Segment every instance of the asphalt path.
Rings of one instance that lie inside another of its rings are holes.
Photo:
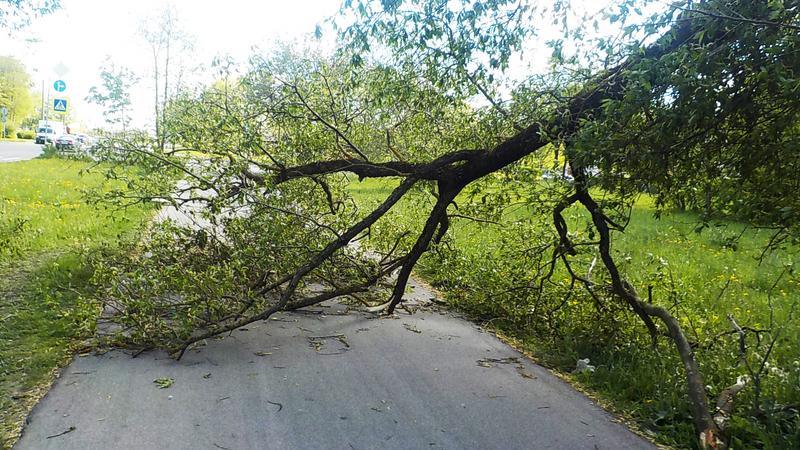
[[[270,320],[250,325],[191,350],[179,362],[158,351],[133,357],[120,351],[76,357],[31,414],[15,449],[465,449],[650,449],[654,446],[631,432],[582,394],[477,326],[426,302],[433,294],[416,283],[409,294],[414,314],[401,313],[390,319],[335,302],[300,312],[279,314]],[[159,388],[154,380],[164,378],[175,380],[169,388]]]
[[[42,149],[42,145],[34,143],[30,141],[24,142],[17,142],[1,141],[0,139],[0,162],[9,162],[33,159],[41,153]]]

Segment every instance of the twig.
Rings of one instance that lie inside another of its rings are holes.
[[[587,271],[586,277],[584,278],[591,283],[591,279],[592,273],[597,261],[597,257],[595,256],[592,260]]]
[[[739,364],[746,363],[746,336],[745,332],[739,325],[732,314],[728,314],[727,318],[738,335],[739,339]]]
[[[484,223],[495,225],[502,225],[499,222],[491,220],[478,218],[466,215],[460,214],[448,214],[447,217],[452,218],[460,218],[468,220],[475,222]]]
[[[790,24],[757,19],[753,19],[742,16],[736,17],[724,14],[693,8],[684,8],[679,7],[676,8],[691,13],[695,13],[709,17],[718,19],[727,20],[746,23],[754,25],[761,25],[770,27],[785,28],[793,30],[800,31],[800,26]]]
[[[343,334],[334,334],[336,335],[315,336],[309,336],[308,339],[311,340],[318,340],[335,338],[340,340],[345,338],[347,337]]]
[[[76,427],[74,426],[70,426],[68,429],[60,433],[53,435],[47,436],[46,439],[49,439],[65,435],[76,430]]]

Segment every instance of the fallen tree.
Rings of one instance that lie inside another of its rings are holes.
[[[524,2],[498,1],[459,5],[442,2],[392,2],[358,4],[358,20],[343,29],[343,53],[331,59],[304,59],[288,50],[256,62],[252,73],[234,81],[222,67],[220,86],[170,104],[167,123],[184,148],[171,152],[123,141],[121,146],[159,171],[170,170],[188,183],[177,194],[141,188],[142,195],[120,201],[161,198],[175,205],[201,205],[211,229],[172,229],[154,238],[126,268],[100,272],[102,277],[126,276],[106,292],[108,299],[128,299],[120,305],[120,319],[137,345],[170,347],[179,358],[193,344],[281,312],[310,306],[333,298],[365,292],[394,273],[385,309],[390,315],[400,303],[412,270],[430,247],[445,238],[461,194],[498,173],[523,166],[525,158],[547,151],[563,153],[575,182],[550,195],[557,245],[540,247],[539,255],[549,251],[547,279],[558,262],[594,297],[619,300],[642,320],[654,341],[663,334],[673,341],[683,364],[695,428],[701,447],[724,448],[727,444],[724,429],[741,382],[722,392],[717,410],[709,407],[705,385],[690,341],[670,310],[642,299],[620,271],[611,250],[613,230],[623,231],[626,205],[644,191],[653,193],[659,205],[699,206],[698,196],[686,194],[686,185],[704,186],[704,213],[749,214],[757,223],[775,230],[775,244],[796,238],[797,203],[784,190],[798,182],[788,174],[797,169],[798,100],[780,89],[797,85],[797,5],[766,6],[744,1],[677,5],[628,30],[624,44],[608,44],[603,55],[605,68],[597,66],[597,54],[577,53],[591,70],[558,71],[546,81],[566,79],[560,86],[529,80],[515,89],[512,102],[498,100],[494,79],[534,31],[529,21],[537,12]],[[352,244],[368,236],[401,200],[422,189],[434,198],[419,231],[397,233],[389,250],[376,259]],[[401,179],[399,185],[369,213],[363,214],[345,205],[347,177]],[[608,284],[577,275],[570,263],[578,245],[596,248]],[[574,204],[586,209],[599,239],[576,243],[561,213]],[[392,63],[364,57],[375,45],[391,56]],[[766,188],[776,173],[783,184],[781,192]],[[788,167],[775,167],[768,156],[780,154]],[[188,149],[203,154],[199,159],[182,157]],[[474,96],[483,97],[487,107],[474,107]],[[611,197],[595,200],[595,186]],[[744,206],[730,202],[736,196],[749,199]],[[566,23],[571,12],[555,11]],[[563,67],[575,67],[565,57]],[[556,43],[557,62],[562,48]]]

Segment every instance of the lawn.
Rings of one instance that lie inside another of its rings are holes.
[[[687,408],[682,368],[669,341],[663,338],[654,352],[638,319],[628,312],[600,312],[583,290],[566,298],[568,279],[563,267],[557,267],[548,291],[566,299],[562,308],[547,314],[538,313],[535,293],[517,288],[532,270],[525,251],[544,233],[554,233],[546,215],[538,215],[523,205],[504,212],[497,224],[455,220],[451,226],[449,247],[426,254],[417,268],[417,273],[442,290],[450,303],[493,330],[507,336],[546,365],[552,367],[637,424],[638,429],[664,444],[685,448],[695,445]],[[797,265],[797,249],[761,255],[771,233],[720,219],[698,233],[699,217],[693,213],[672,211],[657,219],[650,199],[642,196],[633,209],[627,231],[615,235],[614,254],[626,277],[646,296],[646,286],[652,286],[653,301],[669,308],[680,320],[691,340],[698,345],[697,353],[712,398],[747,370],[738,362],[738,347],[727,315],[732,315],[740,325],[757,329],[770,328],[770,312],[780,334],[762,377],[762,401],[781,412],[771,417],[752,418],[753,389],[740,394],[738,416],[731,428],[735,448],[789,448],[800,444],[797,422],[797,406],[800,402],[800,323],[789,314],[800,301],[797,274],[787,269]],[[402,201],[383,227],[419,229],[428,199],[420,195]],[[376,205],[388,195],[395,181],[368,180],[350,183],[348,190],[362,208]],[[586,234],[587,215],[579,207],[564,211],[571,231]],[[748,337],[749,362],[757,366],[768,345]],[[589,357],[597,369],[593,374],[570,375],[577,359]],[[591,254],[576,258],[575,267],[586,273]],[[456,200],[462,210],[471,200],[465,197]]]
[[[0,164],[0,443],[2,448],[11,447],[27,412],[46,390],[56,369],[65,363],[92,329],[94,310],[82,304],[81,299],[92,273],[90,262],[97,253],[112,251],[121,241],[134,237],[151,215],[151,210],[143,207],[114,210],[86,203],[83,191],[89,189],[111,189],[116,184],[107,180],[99,173],[81,173],[87,162],[56,159],[38,159],[29,161]]]

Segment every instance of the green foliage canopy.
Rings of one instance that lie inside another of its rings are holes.
[[[8,119],[7,128],[14,129],[18,126],[34,112],[34,98],[31,92],[31,80],[24,66],[19,61],[12,57],[0,56],[0,106],[5,106],[8,110]]]

